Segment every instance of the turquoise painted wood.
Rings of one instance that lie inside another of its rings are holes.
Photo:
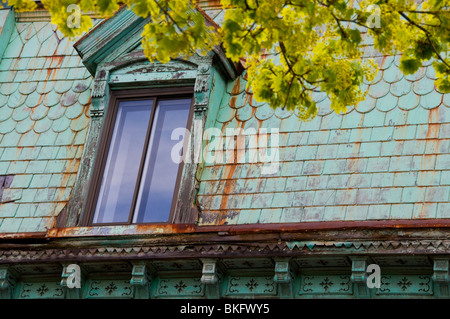
[[[229,65],[212,64],[212,55],[187,61],[173,61],[165,66],[148,64],[138,46],[143,21],[124,11],[108,23],[102,24],[79,48],[84,54],[85,66],[69,41],[48,22],[14,22],[12,12],[0,10],[1,40],[8,44],[0,54],[0,172],[1,178],[0,233],[40,233],[42,238],[54,227],[56,218],[73,200],[77,183],[89,185],[88,161],[95,157],[95,147],[101,128],[101,120],[109,101],[108,86],[131,87],[152,83],[185,81],[195,86],[195,119],[202,120],[205,129],[215,128],[224,134],[229,129],[277,130],[278,156],[276,162],[280,167],[270,174],[261,174],[265,162],[245,148],[246,157],[223,163],[201,163],[193,175],[185,174],[181,183],[193,181],[195,174],[199,183],[193,201],[199,207],[198,226],[235,225],[271,223],[304,223],[311,222],[450,218],[450,95],[438,92],[432,84],[435,76],[431,64],[426,62],[416,74],[405,76],[399,72],[399,56],[375,57],[381,71],[372,83],[367,83],[368,98],[343,114],[332,113],[329,100],[323,93],[315,96],[319,109],[318,116],[310,122],[300,122],[297,113],[273,108],[256,100],[246,86],[245,74],[232,81]],[[84,271],[81,290],[69,290],[62,282],[62,264],[41,265],[39,258],[28,264],[2,262],[12,255],[0,254],[0,298],[123,298],[339,298],[411,298],[429,298],[448,297],[448,260],[431,260],[427,255],[412,261],[404,256],[371,256],[376,262],[387,266],[381,277],[381,287],[374,289],[364,288],[364,267],[356,267],[353,261],[345,257],[326,257],[314,252],[317,242],[294,241],[285,243],[288,250],[304,250],[311,255],[293,261],[248,257],[240,259],[221,258],[221,266],[210,272],[204,271],[202,262],[217,266],[216,261],[195,259],[146,261],[121,263],[113,260],[83,264]],[[131,227],[79,228],[75,234],[118,235],[138,229]],[[337,242],[330,249],[346,248],[348,253],[360,256],[370,243]],[[125,35],[114,41],[98,43],[106,35]],[[100,248],[110,254],[112,244],[105,239]],[[224,150],[239,151],[232,142]],[[132,239],[123,239],[119,245],[133,244]],[[214,18],[219,24],[224,14],[216,13]],[[162,71],[141,72],[141,67]],[[79,215],[67,217],[76,220]]]
[[[354,284],[350,281],[350,273],[332,273],[328,274],[306,273],[295,277],[292,284],[294,295],[289,297],[302,299],[315,298],[357,298]],[[431,278],[424,270],[417,270],[417,274],[391,274],[381,276],[381,288],[369,289],[369,298],[432,298],[438,297],[439,293]],[[247,298],[280,297],[280,288],[274,281],[273,276],[254,276],[244,273],[234,276],[226,276],[221,283],[221,296],[229,298]],[[171,278],[167,277],[155,278],[147,284],[151,293],[149,298],[170,298],[195,299],[207,297],[205,284],[201,283],[199,276]],[[89,279],[83,288],[81,299],[93,299],[97,298],[106,299],[125,299],[136,298],[135,289],[127,279],[114,277],[107,279],[101,277]],[[34,281],[24,281],[19,283],[14,293],[14,297],[18,299],[59,299],[66,298],[66,292],[61,286],[57,278],[46,280]]]

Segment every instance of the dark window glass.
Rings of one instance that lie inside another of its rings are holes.
[[[179,160],[172,159],[172,149],[179,140],[171,140],[172,130],[179,128],[186,128],[191,101],[190,99],[173,99],[159,100],[154,108],[154,99],[135,101],[121,101],[118,106],[117,113],[108,152],[93,220],[93,224],[112,223],[130,223],[168,222],[170,214],[178,172]]]
[[[145,162],[142,181],[137,202],[137,209],[134,222],[140,223],[164,221],[168,221],[178,169],[178,161],[175,162],[171,157],[172,149],[177,142],[170,139],[173,130],[180,127],[186,128],[190,105],[190,99],[183,100],[163,100],[159,101],[155,112],[150,140]]]
[[[105,223],[126,222],[128,221],[141,159],[142,155],[152,108],[153,100],[147,100],[145,101],[134,101],[120,102],[118,108],[117,115],[104,172],[94,219],[94,223]]]

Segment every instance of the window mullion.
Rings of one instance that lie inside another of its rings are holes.
[[[137,177],[137,179],[133,196],[133,199],[128,220],[128,224],[131,224],[134,217],[134,214],[136,210],[136,204],[143,173],[146,157],[148,150],[151,132],[153,124],[154,119],[155,111],[157,107],[157,99],[156,96],[153,100],[152,108],[144,144],[143,152],[141,158],[140,165]]]

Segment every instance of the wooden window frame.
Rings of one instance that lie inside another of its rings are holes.
[[[178,213],[175,210],[181,183],[181,178],[184,166],[183,160],[179,163],[176,181],[174,187],[174,189],[169,217],[167,222],[156,222],[132,223],[135,211],[137,198],[146,156],[148,148],[148,144],[154,122],[154,116],[157,104],[159,99],[172,99],[191,98],[191,103],[186,128],[190,131],[193,119],[194,111],[194,88],[190,86],[186,87],[171,87],[144,89],[135,89],[111,91],[107,111],[106,111],[99,141],[97,153],[90,181],[89,190],[84,214],[81,225],[90,226],[138,225],[153,224],[174,224]],[[119,103],[123,101],[144,100],[143,99],[154,100],[147,129],[143,151],[133,196],[132,203],[127,222],[93,223],[94,216],[107,159],[117,115]],[[187,143],[188,139],[184,139],[184,144],[183,148],[190,147]]]

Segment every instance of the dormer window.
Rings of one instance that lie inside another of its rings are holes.
[[[91,224],[125,224],[148,223],[168,223],[173,222],[174,201],[180,174],[180,158],[174,158],[173,150],[178,141],[171,138],[173,130],[180,128],[187,128],[191,114],[192,94],[192,88],[176,90],[164,90],[120,91],[112,95],[105,120],[103,134],[94,174],[92,189],[94,193],[91,208]],[[182,154],[174,154],[181,157]]]
[[[111,229],[115,232],[125,231],[129,234],[143,232],[175,231],[179,225],[193,226],[197,223],[201,209],[197,201],[199,186],[197,175],[203,167],[194,161],[181,161],[181,153],[195,155],[197,148],[202,146],[196,140],[185,138],[181,132],[193,132],[198,137],[213,124],[220,107],[220,99],[227,81],[234,81],[243,68],[227,59],[219,46],[206,54],[193,54],[187,57],[172,60],[168,63],[150,62],[142,50],[142,28],[148,21],[136,15],[125,6],[116,12],[114,16],[102,22],[73,45],[93,79],[90,95],[90,124],[81,160],[82,164],[68,204],[58,216],[55,228],[86,227],[86,231],[104,233]],[[160,228],[156,225],[140,228],[136,224],[164,224]],[[107,225],[119,225],[122,227],[102,227]]]

